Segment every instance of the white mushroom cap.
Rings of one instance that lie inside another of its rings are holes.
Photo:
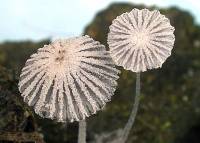
[[[19,89],[24,99],[30,106],[34,106],[35,112],[41,116],[47,118],[56,119],[61,122],[70,121],[70,122],[82,120],[101,109],[103,108],[106,102],[110,101],[111,97],[114,93],[117,83],[118,75],[119,71],[115,67],[110,55],[106,50],[105,47],[88,36],[83,36],[79,37],[63,40],[57,40],[49,45],[46,45],[42,48],[38,49],[37,53],[33,54],[27,61],[20,76]]]
[[[133,9],[131,12],[122,14],[115,19],[110,27],[110,31],[108,35],[108,42],[110,50],[111,55],[116,64],[134,72],[143,72],[149,69],[159,68],[171,54],[171,51],[174,45],[175,37],[173,33],[175,29],[171,26],[168,18],[167,18],[158,11],[157,10],[151,11],[147,9],[137,10],[139,9]]]

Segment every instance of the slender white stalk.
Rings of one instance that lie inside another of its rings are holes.
[[[135,99],[132,111],[128,121],[125,126],[124,131],[122,133],[121,139],[120,143],[125,143],[127,139],[133,125],[137,114],[139,104],[140,98],[140,73],[136,73],[136,92]]]
[[[78,139],[78,143],[86,143],[86,121],[85,120],[81,120],[79,123],[79,130]]]

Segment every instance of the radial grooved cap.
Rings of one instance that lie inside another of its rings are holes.
[[[168,18],[167,18],[158,11],[157,10],[151,11],[147,9],[137,10],[139,9],[133,9],[131,12],[122,14],[115,19],[110,27],[110,31],[108,35],[108,42],[110,50],[111,55],[116,64],[134,72],[143,72],[148,69],[159,68],[171,54],[171,51],[174,45],[175,37],[173,33],[175,29],[171,26]]]
[[[82,120],[94,113],[103,108],[106,102],[110,101],[117,85],[118,74],[119,72],[115,67],[110,55],[106,50],[105,47],[88,36],[82,36],[63,40],[57,40],[48,45],[46,45],[42,48],[38,49],[37,53],[33,54],[27,61],[20,76],[19,86],[19,90],[24,99],[30,106],[34,106],[35,112],[41,116],[47,118],[56,119],[61,122],[70,121],[70,122]]]

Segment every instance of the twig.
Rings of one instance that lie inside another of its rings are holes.
[[[42,138],[39,133],[35,132],[30,133],[22,132],[0,132],[0,143],[1,141],[5,141],[20,142],[32,142],[41,143],[45,143],[43,139]]]

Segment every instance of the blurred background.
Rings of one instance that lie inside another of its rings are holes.
[[[114,18],[122,13],[130,11],[134,8],[140,8],[158,9],[170,19],[172,24],[175,28],[176,42],[171,57],[168,58],[161,69],[148,71],[141,74],[141,87],[142,98],[135,124],[128,139],[128,143],[200,143],[200,43],[200,0],[99,0],[0,0],[0,143],[11,143],[23,140],[24,143],[28,142],[65,143],[76,143],[77,139],[78,123],[69,124],[71,123],[62,124],[47,119],[43,119],[36,115],[31,108],[24,103],[18,91],[17,86],[19,74],[26,61],[36,50],[54,39],[61,38],[65,38],[87,34],[104,44],[108,47],[106,41],[109,26]],[[123,128],[130,114],[135,93],[135,73],[123,70],[118,81],[119,85],[112,99],[112,102],[108,103],[105,109],[87,120],[88,124],[87,131],[87,142],[92,143],[111,143],[114,138],[116,138],[118,131]]]

